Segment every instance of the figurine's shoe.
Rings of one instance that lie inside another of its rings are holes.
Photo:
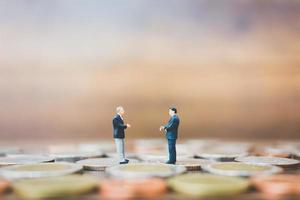
[[[127,160],[120,162],[118,163],[121,164],[128,164],[129,160],[125,161]]]
[[[125,161],[129,162],[128,158],[127,160],[126,158]]]
[[[176,162],[167,161],[166,164],[175,164]]]

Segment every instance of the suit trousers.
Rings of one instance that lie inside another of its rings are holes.
[[[168,139],[168,144],[169,158],[168,162],[175,164],[176,162],[176,139]]]
[[[124,147],[125,149],[124,139],[122,138],[115,138],[115,142],[118,156],[119,158],[119,162],[121,162],[125,161],[125,151]]]

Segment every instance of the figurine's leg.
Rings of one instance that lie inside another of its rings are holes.
[[[169,158],[168,163],[171,164],[175,164],[176,162],[176,140],[172,139],[168,139],[168,144],[169,154]]]
[[[125,140],[123,139],[121,139],[122,149],[122,153],[121,151],[122,155],[122,161],[123,161],[127,160],[125,158]]]
[[[119,162],[123,162],[124,161],[123,157],[123,153],[121,152],[123,152],[122,139],[116,138],[115,141],[116,145],[117,153],[119,157]]]

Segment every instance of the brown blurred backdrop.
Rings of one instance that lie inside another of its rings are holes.
[[[178,109],[181,119],[180,138],[197,137],[252,138],[300,138],[300,1],[291,0],[283,1],[252,1],[168,0],[164,1],[138,0],[101,1],[69,0],[0,0],[0,139],[25,140],[25,139],[110,138],[112,134],[111,120],[118,105],[123,105],[127,112],[126,121],[133,126],[127,133],[127,138],[152,137],[162,137],[157,128],[168,120],[168,106],[175,105]]]

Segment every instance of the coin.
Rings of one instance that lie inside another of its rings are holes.
[[[219,163],[214,163],[204,166],[203,167],[204,170],[210,173],[212,173],[217,175],[230,176],[251,176],[258,175],[271,174],[280,173],[282,170],[282,168],[274,166],[268,165],[264,165],[250,164],[234,162],[217,162]]]
[[[12,166],[4,167],[0,169],[0,175],[8,179],[30,178],[47,177],[56,176],[60,176],[74,173],[78,172],[82,170],[82,167],[79,165],[71,163],[66,163],[60,162],[62,163],[42,163],[34,164],[16,165]]]
[[[4,193],[9,187],[10,186],[10,182],[6,180],[2,179],[0,179],[0,194]]]
[[[136,153],[128,152],[126,152],[126,158],[134,159],[138,158],[137,157]],[[115,158],[116,159],[117,158],[118,160],[119,156],[118,154],[114,152],[115,153],[105,153],[106,156],[111,158]]]
[[[25,164],[31,164],[38,163],[49,162],[54,161],[54,159],[50,157],[41,155],[25,155],[19,154],[21,155],[16,155],[5,157],[0,158],[0,166],[16,165]]]
[[[94,149],[90,149],[86,148],[86,149],[83,148],[79,149],[78,146],[74,145],[52,145],[48,147],[49,149],[49,154],[50,156],[55,158],[55,161],[74,162],[84,159],[93,158],[103,157],[104,156],[104,152],[100,150],[94,151]]]
[[[227,145],[223,145],[211,146],[196,153],[196,157],[204,158],[207,159],[211,159],[219,161],[232,161],[237,157],[244,156],[248,155],[248,146],[240,145],[233,145],[225,144]]]
[[[299,165],[300,161],[293,159],[276,157],[258,156],[249,156],[245,157],[239,157],[235,159],[236,161],[251,164],[266,164],[275,165],[283,167],[293,167]]]
[[[118,177],[139,178],[158,177],[168,177],[186,172],[186,168],[182,166],[170,165],[166,164],[154,163],[137,163],[135,164],[131,164],[114,166],[107,169],[107,171],[111,176]]]
[[[92,190],[97,187],[98,181],[92,177],[87,175],[83,176],[79,175],[66,175],[68,176],[54,177],[48,177],[32,179],[25,179],[17,181],[13,184],[13,188],[16,193],[22,198],[27,199],[40,199],[60,197],[66,197],[80,194],[88,192]]]
[[[241,193],[247,190],[249,183],[246,179],[241,178],[237,177],[231,177],[221,176],[206,174],[186,174],[178,176],[169,179],[168,182],[169,186],[175,191],[183,194],[190,195],[198,197],[217,196],[232,195]]]
[[[258,176],[251,179],[251,183],[259,190],[266,194],[270,197],[285,195],[300,195],[300,175],[298,174],[280,174],[282,175],[264,176]]]
[[[104,170],[108,167],[115,166],[115,165],[119,165],[119,160],[115,158],[92,158],[94,159],[89,159],[81,160],[76,162],[77,164],[82,165],[85,170],[96,170],[94,171],[100,170]],[[135,159],[131,159],[130,158],[129,163],[135,163],[139,162],[139,161]]]
[[[109,153],[114,152],[116,151],[114,142],[109,141],[101,141],[103,142],[91,143],[83,143],[78,145],[78,150],[81,151],[87,152],[91,152],[96,151],[94,152],[101,151],[105,153]]]
[[[291,152],[289,150],[282,148],[274,146],[266,146],[268,147],[263,147],[257,148],[254,150],[254,154],[258,156],[264,156],[275,157],[279,157],[286,158],[291,157]]]
[[[204,159],[197,158],[199,159],[193,158],[182,158],[184,159],[180,159],[176,161],[176,165],[178,165],[186,167],[188,171],[201,170],[202,167],[215,162],[216,161]]]
[[[101,197],[107,199],[122,199],[143,198],[153,198],[158,197],[167,192],[167,186],[165,181],[161,179],[155,178],[150,178],[148,179],[109,179],[101,181],[100,190]]]
[[[8,154],[17,153],[21,151],[21,149],[17,147],[0,147],[0,156],[6,156]]]
[[[164,151],[156,151],[158,152],[153,152],[146,154],[137,154],[137,158],[143,161],[158,162],[166,162],[168,159],[168,152]],[[193,157],[189,154],[177,154],[177,158],[178,160],[182,159],[191,158]]]
[[[166,145],[164,141],[160,139],[138,139],[134,141],[134,148],[135,152],[142,153],[147,153],[155,151],[160,151],[164,150]]]

